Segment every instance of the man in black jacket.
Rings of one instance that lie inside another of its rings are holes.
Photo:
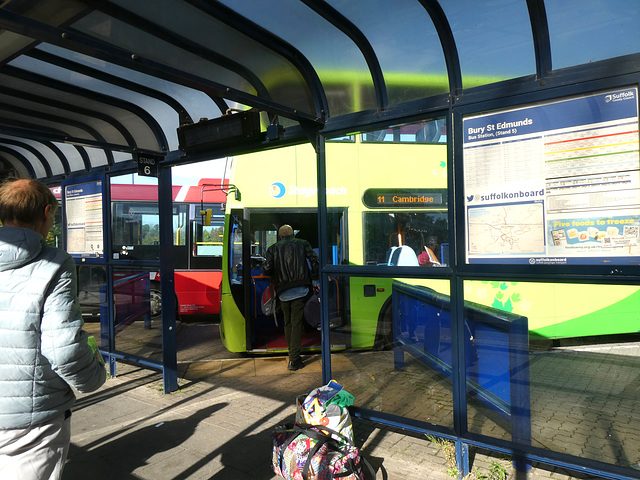
[[[279,241],[268,248],[263,266],[264,274],[271,277],[284,314],[284,325],[285,337],[289,350],[289,357],[288,370],[297,370],[303,368],[304,364],[300,355],[301,349],[304,308],[309,289],[312,285],[317,286],[317,281],[319,277],[319,262],[318,257],[307,240],[295,238],[292,227],[288,225],[282,225],[278,231]]]

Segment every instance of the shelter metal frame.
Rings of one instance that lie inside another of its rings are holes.
[[[119,120],[97,108],[60,102],[38,94],[6,89],[4,93],[26,102],[21,108],[1,101],[0,110],[32,116],[32,120],[17,119],[0,124],[0,160],[33,177],[45,178],[50,184],[97,174],[112,175],[135,172],[133,158],[138,151],[166,155],[159,163],[158,189],[159,193],[163,328],[163,373],[165,394],[177,389],[175,317],[167,313],[175,311],[171,247],[171,166],[191,163],[216,156],[233,155],[310,141],[317,151],[317,168],[322,291],[328,291],[328,275],[350,275],[419,277],[423,273],[409,267],[383,272],[373,267],[327,266],[327,219],[325,137],[417,120],[434,115],[447,117],[448,173],[450,243],[456,263],[429,274],[449,281],[453,305],[453,354],[460,361],[453,373],[454,428],[425,428],[424,424],[384,414],[356,409],[356,414],[383,423],[423,433],[431,432],[457,442],[459,465],[468,467],[468,446],[477,446],[515,455],[520,468],[532,460],[615,479],[631,478],[627,469],[530,447],[521,452],[518,445],[467,432],[463,337],[461,327],[464,281],[476,279],[494,279],[640,285],[640,276],[632,268],[537,266],[526,268],[466,264],[464,256],[464,227],[461,129],[463,116],[467,115],[622,86],[640,86],[640,52],[554,71],[549,20],[545,0],[525,0],[531,29],[535,69],[530,75],[464,89],[460,54],[452,26],[441,1],[416,0],[432,20],[440,44],[448,79],[448,92],[396,104],[389,104],[389,86],[377,52],[364,32],[332,3],[301,0],[304,5],[350,40],[362,56],[372,81],[375,107],[332,117],[326,91],[315,65],[302,53],[301,49],[220,2],[183,0],[185,4],[225,25],[278,55],[296,69],[312,98],[308,110],[274,101],[265,80],[239,61],[159,25],[115,3],[104,0],[84,0],[85,9],[77,17],[91,11],[100,12],[154,36],[163,37],[173,45],[238,75],[255,89],[254,93],[161,63],[74,29],[75,17],[55,26],[0,6],[0,28],[33,41],[0,63],[0,74],[124,110],[151,131],[156,144],[141,146],[138,138]],[[178,116],[180,126],[194,122],[188,105],[160,90],[33,46],[40,43],[56,46],[62,52],[71,52],[202,93],[223,113],[236,104],[264,111],[270,123],[277,123],[281,117],[291,121],[282,138],[187,155],[171,148],[171,141],[160,122],[136,104],[12,66],[10,61],[21,56],[165,103]],[[102,121],[120,133],[125,142],[110,141],[85,118]],[[325,342],[322,352],[324,382],[331,378],[331,353]],[[329,321],[325,310],[322,325],[323,338],[329,338]],[[70,144],[80,166],[61,148]],[[27,102],[42,105],[42,111],[27,107]],[[70,135],[66,129],[82,131],[82,135]]]

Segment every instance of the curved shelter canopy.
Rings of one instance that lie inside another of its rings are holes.
[[[133,168],[133,152],[159,152],[174,164],[191,160],[178,152],[177,127],[204,119],[215,118],[231,110],[258,109],[264,123],[278,123],[286,127],[285,137],[304,139],[300,126],[324,131],[367,124],[383,118],[394,119],[431,108],[562,85],[579,73],[581,80],[635,71],[640,44],[640,5],[628,1],[534,0],[479,2],[472,0],[356,0],[270,0],[252,1],[156,0],[150,3],[127,0],[7,0],[0,4],[0,170],[54,181],[78,173]]]

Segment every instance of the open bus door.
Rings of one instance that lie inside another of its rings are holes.
[[[262,292],[268,287],[271,279],[263,274],[262,265],[268,248],[278,240],[277,235],[278,228],[285,223],[292,225],[297,238],[306,239],[317,252],[319,244],[317,210],[301,210],[276,211],[265,209],[245,209],[231,212],[229,231],[229,251],[228,274],[231,295],[239,313],[244,317],[246,351],[261,352],[281,352],[287,350],[283,327],[284,319],[281,311],[276,312],[276,317],[263,315],[261,309]],[[331,235],[330,245],[332,254],[331,262],[344,262],[343,254],[346,250],[343,244],[344,210],[330,212],[330,228],[336,233]],[[305,320],[302,344],[303,351],[318,350],[321,345],[320,329]],[[242,334],[236,328],[240,321],[229,315],[223,318],[225,336]],[[334,301],[329,315],[334,318],[342,318],[338,304]],[[331,298],[341,298],[338,291],[341,287],[336,282],[330,287],[337,290]]]

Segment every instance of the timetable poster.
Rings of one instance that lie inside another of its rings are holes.
[[[64,186],[65,211],[66,215],[67,252],[75,258],[104,258],[103,242],[104,236],[102,206],[103,201],[102,188],[102,180],[69,185]]]
[[[640,261],[640,169],[638,123],[638,91],[636,87],[617,90],[464,118],[463,154],[467,261],[471,263],[589,264],[631,264]]]

